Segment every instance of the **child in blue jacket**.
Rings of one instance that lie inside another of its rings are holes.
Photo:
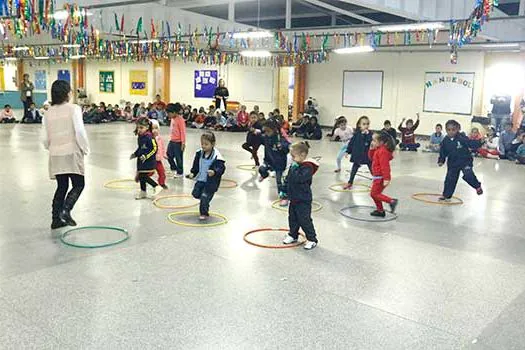
[[[358,121],[354,133],[354,135],[348,144],[347,153],[351,155],[351,161],[353,165],[348,183],[344,187],[345,191],[352,189],[356,174],[361,165],[367,165],[371,173],[371,162],[368,157],[368,153],[372,140],[372,132],[369,131],[370,121],[367,116],[361,116]]]
[[[473,171],[473,160],[472,155],[469,149],[471,147],[469,138],[464,133],[460,132],[461,126],[456,120],[448,120],[445,126],[447,135],[443,140],[441,144],[438,165],[443,166],[446,160],[448,168],[444,186],[444,190],[442,196],[438,199],[441,201],[450,201],[455,191],[460,173],[463,172],[463,178],[469,185],[475,189],[478,195],[484,194],[481,185]]]
[[[297,142],[292,145],[290,152],[293,158],[293,162],[288,172],[287,180],[289,204],[289,232],[282,242],[285,244],[292,244],[297,242],[299,234],[299,229],[303,230],[307,239],[304,249],[310,250],[316,247],[318,243],[315,230],[311,216],[312,206],[312,192],[311,188],[313,176],[319,167],[316,161],[307,159],[309,147],[308,142]]]
[[[136,151],[130,155],[130,159],[137,159],[137,170],[136,181],[140,183],[140,191],[136,198],[138,200],[147,198],[147,183],[155,189],[154,195],[158,195],[162,191],[162,187],[157,184],[150,176],[156,171],[156,155],[158,147],[152,132],[152,125],[149,119],[145,117],[137,119],[135,134],[138,136],[138,147]]]
[[[222,177],[225,171],[225,161],[218,149],[215,148],[216,142],[216,137],[212,132],[208,131],[201,135],[201,149],[196,152],[190,173],[187,178],[196,180],[192,195],[195,198],[200,200],[200,221],[209,219],[209,211],[210,203],[213,198],[214,194],[218,191]]]
[[[263,165],[259,166],[260,182],[269,177],[269,172],[274,170],[278,189],[278,194],[281,201],[280,205],[284,206],[288,205],[285,186],[283,184],[283,175],[287,166],[287,157],[289,150],[289,142],[282,136],[280,124],[275,119],[269,119],[264,125],[263,129],[264,133],[263,138],[263,143],[265,148]]]

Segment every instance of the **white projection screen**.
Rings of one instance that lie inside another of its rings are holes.
[[[364,108],[382,109],[383,90],[383,85],[384,71],[344,71],[343,80],[343,94],[342,103],[343,107]]]
[[[424,91],[424,112],[457,114],[468,115],[472,115],[472,110],[475,73],[471,72],[425,72]]]

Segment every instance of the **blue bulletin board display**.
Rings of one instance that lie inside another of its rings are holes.
[[[71,78],[70,71],[68,70],[58,70],[58,72],[57,76],[58,80],[63,80],[68,82],[71,83]]]
[[[44,91],[47,89],[47,82],[46,71],[44,70],[38,70],[36,71],[35,72],[35,81],[34,79],[35,90],[39,90]]]
[[[195,70],[194,81],[194,98],[213,98],[216,89],[218,85],[218,72],[215,70]]]

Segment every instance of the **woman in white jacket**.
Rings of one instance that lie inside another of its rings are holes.
[[[89,146],[87,137],[83,122],[81,108],[77,105],[69,103],[72,95],[70,84],[62,80],[58,80],[53,83],[51,90],[52,101],[51,106],[44,114],[43,121],[45,136],[44,145],[49,151],[49,174],[51,179],[56,179],[57,186],[52,205],[52,230],[66,226],[76,226],[76,222],[72,218],[70,213],[81,194],[84,188],[84,156],[88,154]],[[70,179],[72,183],[72,189],[68,192]]]

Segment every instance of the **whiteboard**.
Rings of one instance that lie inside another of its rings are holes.
[[[365,108],[375,108],[382,109],[383,83],[384,71],[344,71],[343,80],[343,99],[342,104],[344,107]]]
[[[274,74],[273,70],[246,70],[243,75],[244,76],[243,83],[243,101],[256,102],[267,102],[271,103],[273,101],[274,81]]]
[[[444,113],[471,115],[472,111],[475,73],[471,72],[425,72],[424,91],[424,112]]]

